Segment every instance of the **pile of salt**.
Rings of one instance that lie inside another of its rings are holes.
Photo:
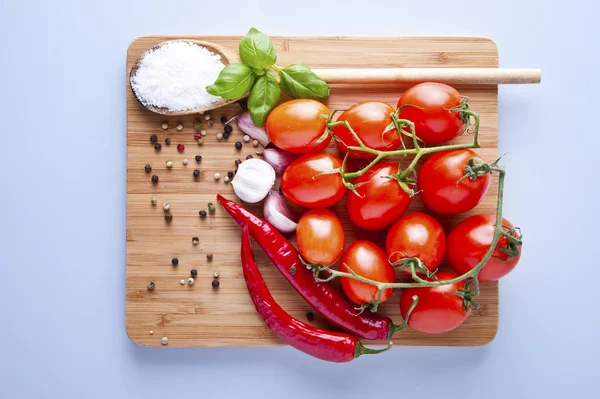
[[[147,52],[140,61],[139,67],[131,81],[133,89],[142,103],[147,106],[163,107],[173,111],[182,111],[199,108],[203,108],[221,99],[208,93],[205,88],[214,83],[224,66],[219,55],[213,53],[201,46],[183,41],[171,41],[154,50]]]

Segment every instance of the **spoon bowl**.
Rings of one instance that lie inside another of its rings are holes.
[[[221,62],[226,66],[233,60],[234,62],[238,58],[235,54],[220,46],[212,43],[198,40],[186,39],[178,39],[176,40],[166,41],[159,43],[153,47],[143,52],[133,65],[131,69],[129,78],[130,82],[130,86],[135,97],[142,106],[151,111],[162,115],[173,116],[177,116],[195,114],[201,113],[222,107],[229,104],[237,101],[246,97],[244,96],[231,100],[221,99],[205,107],[178,111],[174,111],[164,107],[159,107],[145,104],[134,88],[133,79],[140,68],[143,57],[147,54],[158,49],[168,43],[175,41],[185,42],[200,46],[205,48],[209,51],[221,57]]]

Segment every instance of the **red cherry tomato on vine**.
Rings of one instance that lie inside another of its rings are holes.
[[[361,240],[357,240],[350,245],[343,254],[340,263],[340,271],[349,273],[349,268],[354,272],[360,276],[384,283],[393,283],[395,280],[395,274],[394,269],[390,264],[384,251],[372,242]],[[377,299],[379,292],[378,288],[370,284],[346,277],[340,277],[342,289],[349,298],[358,305],[363,305],[370,304]],[[380,304],[384,302],[393,294],[393,289],[385,289],[380,300]]]
[[[271,141],[279,148],[286,151],[303,154],[314,153],[319,152],[328,146],[331,139],[330,135],[318,145],[314,145],[326,130],[327,118],[330,114],[330,110],[323,104],[317,101],[309,99],[297,99],[282,103],[273,109],[268,116],[266,122],[266,129]]]
[[[420,212],[414,212],[405,215],[396,221],[389,229],[386,239],[386,250],[390,260],[392,263],[404,258],[419,258],[425,267],[430,271],[435,270],[439,265],[443,259],[446,248],[446,238],[442,227],[438,221],[431,216]],[[410,268],[402,270],[407,274],[411,274]]]
[[[453,270],[462,275],[472,269],[482,260],[492,241],[496,218],[496,214],[480,214],[469,217],[458,224],[450,231],[448,237],[446,258]],[[478,274],[478,280],[482,282],[495,281],[505,276],[516,267],[521,255],[520,250],[517,256],[511,257],[497,249],[492,252],[492,256]],[[508,241],[506,237],[501,236],[496,247],[508,248]],[[501,225],[511,229],[515,228],[512,223],[503,217]],[[516,230],[512,236],[518,237]]]
[[[400,306],[401,314],[405,317],[413,301],[412,296],[418,296],[418,302],[408,320],[408,325],[415,330],[426,333],[442,333],[450,331],[461,325],[467,318],[471,312],[472,308],[467,311],[464,310],[464,302],[462,298],[454,293],[463,289],[465,285],[465,280],[453,284],[430,287],[409,288],[402,290],[400,300]],[[440,271],[436,275],[439,281],[450,280],[459,276],[451,272]],[[435,281],[428,278],[427,281]]]
[[[347,121],[363,143],[368,147],[378,150],[393,150],[398,149],[401,143],[400,138],[396,129],[392,129],[383,133],[386,128],[392,121],[390,115],[396,111],[387,103],[376,101],[369,101],[355,104],[340,115],[337,121]],[[342,154],[348,152],[347,146],[358,146],[358,143],[351,133],[344,125],[333,127],[333,133],[343,142],[337,141],[335,142]],[[352,151],[350,156],[357,158],[375,158],[375,155],[359,151]]]
[[[339,259],[345,245],[345,235],[340,218],[328,209],[313,209],[303,214],[299,221],[296,230],[296,237],[298,249],[304,260],[311,264],[322,265],[332,265]]]
[[[404,106],[399,113],[399,118],[412,121],[415,125],[416,135],[427,144],[438,145],[452,140],[465,130],[465,122],[461,117],[461,113],[451,109],[461,106],[463,98],[457,90],[447,85],[441,83],[425,82],[414,86],[405,91],[400,98],[397,105],[398,108]]]
[[[480,158],[474,151],[467,149],[459,149],[436,153],[424,163],[418,174],[418,186],[421,198],[427,207],[440,214],[455,214],[465,212],[479,204],[486,194],[490,186],[491,178],[489,174],[478,177],[474,180],[463,178],[465,174],[464,169],[470,158]]]
[[[381,229],[388,226],[405,212],[411,202],[411,198],[409,194],[401,188],[397,180],[384,177],[398,173],[398,164],[390,162],[382,162],[377,164],[363,175],[355,179],[353,183],[358,184],[366,183],[356,189],[358,195],[353,193],[349,193],[346,204],[348,214],[353,223],[362,228],[369,230],[374,230]]]
[[[336,203],[342,199],[347,189],[344,185],[340,174],[336,173],[322,174],[341,167],[341,160],[334,156],[324,153],[304,155],[291,163],[284,172],[281,181],[281,188],[285,197],[294,204],[309,208],[326,208]]]

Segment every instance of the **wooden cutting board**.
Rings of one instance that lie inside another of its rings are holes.
[[[234,131],[228,141],[217,141],[216,134],[224,129],[219,119],[237,114],[241,110],[237,103],[211,113],[215,125],[209,128],[204,117],[166,118],[147,111],[136,101],[130,89],[128,77],[131,66],[143,51],[162,41],[183,37],[147,36],[132,41],[127,53],[127,184],[126,329],[128,336],[139,345],[161,346],[161,337],[169,337],[168,346],[194,347],[209,346],[269,346],[282,344],[268,329],[257,315],[247,292],[240,265],[240,229],[214,199],[217,192],[236,200],[231,185],[213,179],[215,171],[224,176],[235,168],[234,159],[254,155],[257,149],[248,143],[238,152],[233,144],[243,139],[234,122]],[[272,37],[278,56],[278,64],[304,63],[311,67],[365,68],[377,67],[498,67],[497,46],[490,39],[479,37]],[[474,312],[460,328],[445,334],[431,335],[405,330],[394,337],[394,344],[411,345],[474,346],[486,344],[494,338],[498,324],[498,283],[486,283],[481,285],[480,310]],[[481,114],[481,148],[477,151],[483,159],[491,161],[497,158],[497,86],[457,86],[462,94],[470,97],[471,109]],[[255,244],[255,250],[261,271],[275,298],[285,310],[300,320],[307,321],[307,314],[311,309],[290,286]],[[330,109],[344,109],[359,101],[380,100],[395,105],[405,86],[338,86],[333,88],[327,104]],[[348,233],[348,243],[359,236],[383,244],[385,232],[358,232],[348,219],[343,201],[332,208],[341,218]],[[495,180],[487,196],[475,210],[461,216],[442,218],[446,230],[470,214],[495,211],[497,188]],[[380,312],[399,322],[399,293],[395,292],[389,300],[380,306]],[[240,37],[200,36],[186,38],[210,41],[236,51]],[[200,147],[193,139],[194,119],[199,119],[208,133]],[[198,211],[207,209],[207,202],[214,202],[217,212],[201,220]],[[199,272],[194,285],[180,285],[180,280],[189,278],[191,268]],[[162,208],[164,201],[170,204],[173,221],[167,225]],[[160,152],[155,151],[149,139],[153,133],[164,146]],[[219,271],[220,288],[214,290],[211,285],[213,271]],[[315,313],[314,325],[331,328],[323,318]],[[413,211],[424,209],[417,195],[409,209]],[[472,141],[472,137],[468,134],[458,138],[456,142]],[[195,168],[202,171],[200,179],[194,179],[192,173]],[[158,184],[151,184],[151,174],[157,174],[160,179]],[[251,206],[251,210],[262,216],[261,206]],[[152,292],[146,288],[151,280],[157,286]],[[179,154],[175,146],[185,144],[185,151]],[[179,121],[185,126],[181,132],[174,129]],[[201,164],[195,164],[194,155],[202,155]],[[171,266],[173,256],[179,259],[179,266]],[[144,172],[145,164],[152,165],[152,173]],[[171,170],[164,167],[167,160],[174,162]],[[199,237],[200,245],[192,245],[192,237]],[[161,124],[166,121],[171,128],[162,131]],[[151,205],[151,196],[158,198],[158,205]],[[207,261],[206,253],[213,253],[213,261]],[[166,137],[171,139],[171,146],[163,144]],[[328,151],[336,153],[333,142]],[[189,162],[186,167],[182,162],[185,157]]]

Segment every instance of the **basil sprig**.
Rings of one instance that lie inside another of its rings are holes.
[[[257,126],[263,126],[269,113],[279,103],[281,92],[275,72],[279,73],[282,90],[292,98],[307,98],[324,101],[329,97],[329,86],[306,66],[299,64],[293,64],[281,69],[275,65],[277,59],[276,50],[272,42],[268,36],[252,27],[244,38],[239,42],[239,52],[242,63],[230,64],[223,69],[214,83],[206,88],[208,93],[228,99],[237,99],[249,92],[248,107],[253,123]]]

